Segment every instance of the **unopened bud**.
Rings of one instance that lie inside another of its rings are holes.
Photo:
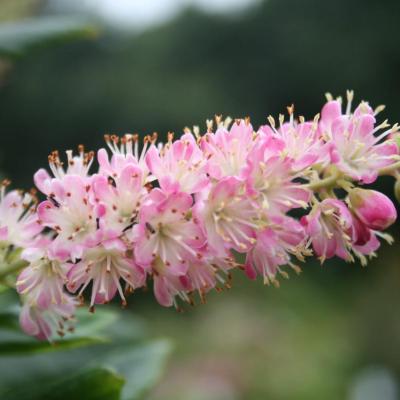
[[[363,223],[371,229],[378,230],[384,230],[396,221],[397,215],[396,209],[391,200],[386,196],[378,191],[355,188],[349,192],[349,199],[351,207],[354,212],[360,220]]]

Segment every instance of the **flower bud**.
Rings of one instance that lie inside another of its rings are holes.
[[[371,238],[371,229],[370,229],[362,222],[357,217],[353,215],[353,243],[358,246],[362,246],[369,242]]]
[[[349,194],[349,199],[351,207],[356,216],[360,219],[361,222],[371,229],[376,230],[384,230],[396,221],[397,215],[396,209],[391,200],[386,196],[378,191],[355,188]]]

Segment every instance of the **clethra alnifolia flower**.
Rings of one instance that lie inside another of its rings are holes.
[[[26,247],[30,245],[38,234],[42,231],[42,227],[38,224],[35,212],[36,198],[30,194],[21,192],[16,190],[7,193],[6,189],[10,182],[6,180],[0,183],[0,253],[9,246]]]
[[[321,202],[316,204],[312,209],[309,215],[302,218],[301,221],[305,227],[307,234],[315,252],[319,257],[322,262],[329,258],[331,258],[335,255],[347,261],[352,261],[351,248],[351,243],[353,226],[353,222],[351,214],[346,205],[343,201],[335,199],[326,199]]]
[[[341,109],[341,99],[334,100],[329,96],[329,100],[321,111],[321,118],[319,126],[321,136],[332,145],[331,152],[331,161],[345,174],[356,181],[364,183],[371,183],[376,180],[380,169],[390,165],[400,159],[397,145],[393,139],[386,139],[398,131],[397,123],[391,127],[386,120],[376,127],[376,116],[380,109],[374,110],[365,102],[361,102],[352,114],[351,109],[353,92],[349,91],[347,95],[349,101],[344,114]]]
[[[396,210],[390,199],[380,192],[359,187],[374,182],[381,174],[397,178],[395,191],[399,196],[400,162],[397,125],[376,122],[381,106],[374,110],[364,101],[352,111],[353,92],[347,92],[347,107],[342,112],[342,99],[330,96],[319,114],[310,120],[295,116],[293,106],[288,107],[289,119],[268,117],[268,123],[255,130],[249,118],[207,121],[207,128],[203,134],[198,127],[185,129],[181,138],[169,132],[165,143],[158,142],[157,134],[147,135],[141,140],[138,134],[105,135],[107,149],[87,153],[81,145],[77,156],[68,150],[65,163],[56,151],[49,156],[50,173],[41,168],[34,176],[35,183],[44,198],[37,207],[35,196],[17,191],[6,192],[7,181],[2,184],[0,194],[0,266],[6,265],[22,250],[22,269],[15,284],[23,303],[20,321],[24,332],[40,339],[52,340],[55,334],[63,335],[74,327],[74,308],[88,299],[90,310],[117,297],[126,305],[129,294],[152,283],[155,298],[161,305],[181,309],[183,303],[204,303],[206,295],[212,290],[220,291],[231,287],[232,270],[243,270],[251,280],[261,276],[265,284],[279,285],[278,277],[287,278],[290,269],[300,273],[300,263],[313,254],[322,262],[335,256],[349,262],[359,259],[363,265],[378,251],[381,238],[391,243],[392,239],[385,231],[397,218]]]

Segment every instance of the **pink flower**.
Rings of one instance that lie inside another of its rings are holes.
[[[31,195],[27,193],[24,194],[16,190],[6,193],[5,189],[9,182],[3,182],[0,187],[0,239],[1,247],[12,245],[19,247],[23,247],[29,245],[42,230],[42,228],[38,222],[35,213],[35,209],[36,199]]]
[[[211,260],[203,260],[195,260],[189,264],[187,275],[191,286],[191,290],[196,290],[198,293],[202,303],[206,302],[205,301],[205,294],[209,292],[211,289],[215,288],[218,282],[225,283],[225,279],[219,274],[218,275],[218,270],[215,265],[212,264]]]
[[[97,156],[100,168],[99,169],[99,173],[107,176],[114,177],[118,176],[127,165],[133,165],[139,167],[142,171],[143,184],[152,181],[154,178],[150,176],[145,160],[146,153],[150,144],[155,144],[157,138],[156,134],[145,136],[143,140],[143,146],[140,152],[139,147],[139,136],[136,134],[127,134],[120,138],[115,135],[105,135],[105,139],[108,146],[112,153],[111,161],[105,149],[99,149]]]
[[[229,132],[223,127],[218,128],[216,132],[208,132],[201,138],[200,145],[205,157],[208,159],[207,168],[207,172],[212,178],[219,179],[228,176],[233,176],[240,177],[250,150],[253,147],[255,138],[252,125],[246,120],[237,120],[233,123]]]
[[[306,235],[304,229],[301,224],[292,218],[284,216],[274,216],[270,218],[268,226],[257,233],[257,244],[248,252],[246,259],[246,273],[250,279],[255,279],[258,273],[263,276],[264,283],[269,284],[269,282],[277,284],[276,276],[279,272],[286,278],[288,274],[279,267],[287,265],[293,268],[296,272],[300,272],[300,268],[291,262],[291,255],[295,255],[299,259],[303,260],[303,254],[305,251]]]
[[[157,179],[162,189],[168,192],[180,191],[192,194],[200,191],[207,185],[208,181],[205,170],[206,166],[206,161],[194,138],[190,133],[186,133],[180,140],[173,142],[171,134],[168,142],[159,151],[153,144],[150,148],[145,158],[148,167],[151,172]]]
[[[187,293],[192,288],[186,275],[178,275],[174,273],[169,266],[164,263],[161,258],[157,257],[152,261],[151,266],[154,283],[154,295],[161,306],[168,307],[175,306],[175,308],[179,310],[178,304],[176,300],[176,296],[180,297],[184,301],[190,303],[190,299]]]
[[[24,269],[19,275],[16,284],[17,291],[21,295],[29,295],[30,302],[43,309],[48,308],[52,305],[60,305],[66,302],[66,294],[63,288],[66,281],[66,267],[64,263],[67,258],[67,253],[60,259],[61,254],[54,247],[50,239],[44,238],[35,244],[35,247],[26,248],[22,253],[21,258],[29,262],[29,266]]]
[[[384,230],[394,223],[397,218],[397,211],[391,200],[383,194],[377,191],[358,188],[353,188],[349,194],[349,202],[353,211],[357,216],[361,222],[371,229],[376,230]]]
[[[283,122],[283,115],[280,119],[280,126],[276,128],[274,119],[271,117],[269,118],[271,126],[267,125],[260,127],[260,131],[267,136],[271,135],[283,141],[284,145],[282,152],[286,154],[293,161],[292,168],[296,171],[300,171],[314,164],[319,164],[326,165],[329,161],[329,156],[328,147],[322,138],[318,129],[317,116],[314,121],[305,121],[302,117],[299,122],[295,121],[291,111],[289,122]]]
[[[141,168],[132,164],[128,164],[112,179],[99,174],[93,177],[93,194],[97,203],[96,210],[96,214],[99,219],[99,226],[108,238],[112,238],[122,236],[123,232],[133,225],[137,216],[142,201],[148,191],[142,186],[143,176]]]
[[[105,241],[95,247],[86,249],[81,260],[76,264],[72,266],[68,274],[68,289],[72,292],[79,290],[79,296],[92,282],[90,305],[106,303],[112,300],[117,292],[121,298],[123,304],[127,304],[124,294],[124,290],[121,284],[121,280],[125,282],[125,290],[132,290],[145,285],[145,272],[132,259],[127,256],[127,247],[122,241],[118,239],[113,240]]]
[[[62,182],[65,177],[69,175],[78,176],[85,180],[88,178],[89,170],[93,162],[94,154],[93,152],[85,153],[84,146],[80,145],[79,148],[79,156],[74,156],[71,150],[66,151],[67,157],[67,165],[64,169],[64,164],[60,159],[58,151],[52,152],[49,157],[49,163],[50,169],[54,176],[52,178],[45,169],[41,169],[36,172],[34,176],[34,181],[37,188],[43,193],[50,196],[52,183],[55,180]]]
[[[72,332],[74,329],[74,314],[77,303],[76,299],[71,296],[65,294],[63,304],[51,304],[46,308],[41,308],[37,305],[33,304],[26,300],[23,305],[20,315],[20,323],[21,327],[26,334],[33,336],[40,340],[47,340],[51,342],[55,333],[62,337],[66,332]]]
[[[353,224],[352,216],[346,205],[343,201],[335,199],[326,199],[319,203],[315,204],[309,215],[302,217],[301,222],[305,227],[306,231],[310,238],[314,250],[322,262],[336,255],[341,258],[351,262],[353,259],[350,252],[352,246]]]
[[[293,181],[298,177],[293,171],[293,164],[291,159],[281,156],[280,151],[283,142],[273,137],[266,137],[258,143],[248,157],[247,164],[244,175],[246,178],[246,185],[248,192],[255,200],[260,205],[270,213],[275,213],[286,212],[291,209],[301,207],[305,208],[310,198],[311,192],[303,185]]]
[[[70,252],[72,260],[80,258],[87,242],[91,240],[95,234],[97,230],[94,208],[89,199],[89,192],[92,188],[86,185],[84,180],[81,177],[73,175],[68,175],[64,177],[62,185],[57,182],[53,182],[51,186],[52,192],[47,200],[39,204],[37,213],[42,226],[50,228],[56,232],[58,236],[54,239],[57,247],[67,248]]]
[[[142,205],[139,216],[139,224],[133,228],[133,235],[135,258],[140,265],[146,266],[159,257],[173,273],[181,275],[187,271],[187,259],[201,257],[201,249],[204,245],[205,239],[198,224],[191,216],[191,208],[193,201],[191,196],[184,192],[168,194],[159,189],[153,189],[150,194],[146,202]]]
[[[191,259],[188,263],[187,273],[183,275],[177,275],[158,257],[152,262],[151,267],[154,283],[154,293],[157,300],[160,304],[166,307],[175,306],[176,310],[180,310],[178,299],[194,306],[195,302],[193,292],[197,291],[201,302],[205,304],[205,295],[214,288],[221,290],[217,285],[220,284],[229,287],[230,275],[227,280],[221,272],[226,273],[226,270],[221,270],[217,260],[215,263],[212,259]],[[222,263],[226,263],[226,260],[221,260]]]
[[[218,261],[215,262],[211,259],[193,259],[188,262],[188,268],[185,275],[176,275],[160,258],[156,258],[151,265],[154,282],[154,291],[157,301],[162,305],[167,307],[174,306],[179,310],[180,308],[178,304],[177,298],[192,305],[196,304],[195,303],[193,291],[197,291],[201,302],[205,304],[205,295],[214,288],[221,290],[217,285],[223,285],[230,288],[229,279],[230,281],[230,275],[227,279],[222,275],[227,273],[219,268]],[[221,261],[226,263],[226,260]]]
[[[348,175],[353,179],[365,183],[371,183],[375,181],[378,175],[378,170],[399,160],[398,149],[394,141],[384,139],[395,130],[398,130],[396,126],[385,131],[377,136],[374,135],[382,128],[389,127],[385,122],[375,128],[375,117],[371,109],[367,103],[361,103],[352,115],[350,111],[350,106],[346,109],[346,114],[342,114],[340,101],[333,100],[326,103],[321,112],[320,129],[321,135],[332,145],[331,156],[332,162],[335,163],[342,172]]]
[[[254,206],[253,202],[246,196],[244,185],[240,179],[233,177],[228,177],[222,179],[212,187],[208,194],[204,193],[204,197],[197,200],[194,212],[198,220],[202,222],[208,241],[208,245],[213,251],[215,255],[224,257],[228,249],[232,248],[240,252],[246,252],[254,245],[256,233],[258,226],[259,212]]]

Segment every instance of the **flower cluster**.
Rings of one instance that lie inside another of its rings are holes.
[[[105,136],[108,149],[100,149],[96,156],[80,147],[78,156],[68,152],[65,165],[55,151],[49,157],[51,174],[42,168],[34,176],[35,186],[47,198],[36,206],[33,196],[2,190],[0,208],[0,250],[4,264],[11,249],[20,248],[26,265],[17,278],[16,287],[22,298],[21,326],[26,332],[41,339],[72,329],[74,309],[86,298],[92,311],[96,304],[108,303],[117,295],[125,306],[127,295],[152,281],[155,296],[160,305],[180,307],[181,302],[195,303],[197,298],[204,303],[205,295],[212,289],[220,290],[230,286],[230,270],[240,268],[252,279],[260,275],[266,284],[278,285],[278,276],[288,277],[287,267],[300,272],[299,262],[314,254],[322,261],[337,256],[347,261],[361,260],[362,265],[375,254],[382,238],[390,242],[392,237],[382,232],[397,219],[396,210],[391,200],[382,193],[362,187],[384,174],[399,178],[400,158],[397,143],[398,127],[375,123],[380,107],[374,110],[365,101],[351,111],[352,92],[347,93],[347,108],[342,111],[342,100],[329,97],[320,114],[310,121],[302,117],[295,118],[293,107],[288,108],[289,120],[268,118],[269,123],[255,130],[248,119],[224,120],[220,117],[207,122],[207,131],[202,135],[199,128],[187,129],[178,140],[170,132],[165,143],[157,143],[157,134],[146,136],[142,143],[137,135]],[[91,174],[90,169],[96,157],[98,170]],[[243,265],[238,262],[238,253],[243,254]]]

